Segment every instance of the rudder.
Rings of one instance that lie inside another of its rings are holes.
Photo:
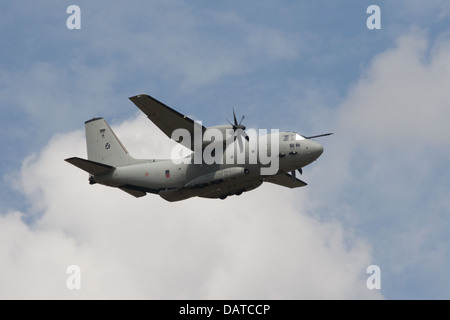
[[[88,160],[113,166],[120,166],[136,162],[136,160],[130,156],[128,152],[107,123],[103,118],[94,118],[85,122],[86,137]]]

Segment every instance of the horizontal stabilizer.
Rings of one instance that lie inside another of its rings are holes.
[[[64,160],[75,166],[95,176],[96,175],[101,175],[109,172],[115,169],[115,167],[109,165],[103,164],[89,160],[84,159],[76,157],[72,157]]]
[[[294,181],[292,177],[292,176],[286,173],[280,173],[282,174],[271,175],[273,176],[268,176],[264,178],[264,181],[280,185],[285,187],[292,188],[302,187],[308,185],[305,182],[297,178],[296,177]]]

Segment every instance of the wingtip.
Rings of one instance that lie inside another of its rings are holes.
[[[77,157],[69,157],[71,158],[67,158],[63,160],[65,161],[72,164],[72,162],[78,160],[76,159],[80,159]]]
[[[140,94],[130,97],[129,98],[130,100],[142,98],[140,97],[149,97],[149,95],[147,94]]]

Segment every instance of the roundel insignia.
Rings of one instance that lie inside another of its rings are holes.
[[[110,143],[106,143],[105,148],[106,149],[110,149]]]

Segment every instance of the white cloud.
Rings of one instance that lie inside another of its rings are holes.
[[[343,108],[341,124],[348,131],[358,132],[358,140],[371,143],[373,147],[381,147],[412,148],[419,149],[421,145],[435,146],[450,145],[450,139],[448,135],[448,124],[450,120],[450,109],[448,105],[450,98],[450,93],[447,87],[450,82],[450,46],[448,41],[440,41],[429,52],[429,44],[426,37],[419,31],[399,39],[396,47],[377,56],[367,71],[365,78],[361,79],[352,91]]]
[[[374,259],[383,269],[385,287],[389,287],[389,298],[447,298],[450,293],[448,289],[447,265],[450,261],[447,230],[450,186],[448,182],[450,178],[447,168],[450,157],[450,142],[448,125],[450,121],[450,92],[447,87],[450,82],[450,42],[444,33],[431,42],[429,35],[422,31],[413,28],[410,33],[398,39],[395,47],[376,56],[361,78],[355,85],[337,112],[335,135],[324,141],[326,147],[318,168],[313,172],[322,187],[317,191],[314,210],[335,207],[325,216],[336,216],[349,223],[367,237],[374,248]],[[417,286],[411,291],[410,286]]]
[[[380,293],[366,289],[366,267],[371,264],[370,247],[361,239],[352,236],[337,222],[319,222],[306,215],[303,208],[292,200],[300,198],[307,203],[306,190],[285,190],[275,186],[265,186],[241,196],[225,200],[193,199],[177,203],[170,203],[152,194],[138,200],[119,190],[98,185],[90,186],[85,173],[63,161],[65,157],[85,155],[84,136],[82,131],[54,136],[42,151],[24,162],[17,184],[33,206],[28,213],[11,212],[0,216],[0,259],[2,266],[0,277],[0,297],[5,298],[193,298],[229,299],[238,298],[285,299],[308,298],[380,298]],[[149,150],[138,151],[143,155],[155,152],[155,146],[169,141],[152,135],[156,129],[142,116],[114,126],[130,153],[146,144]],[[81,290],[67,290],[65,283],[67,277],[66,268],[73,264],[81,266]],[[29,226],[23,222],[31,213],[36,216]]]

